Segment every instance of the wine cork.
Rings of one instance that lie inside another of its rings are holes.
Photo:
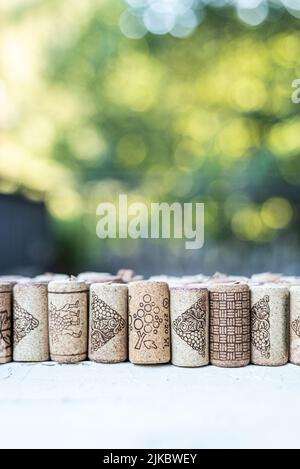
[[[79,281],[85,281],[83,282],[89,281],[87,282],[92,282],[94,281],[95,283],[102,280],[104,281],[108,278],[111,277],[111,274],[106,272],[81,272],[83,273],[79,273],[77,278],[78,278]]]
[[[129,284],[129,358],[132,363],[139,364],[151,364],[168,363],[170,360],[170,321],[169,298],[169,292],[168,285],[163,282],[140,281]]]
[[[294,286],[290,288],[290,360],[293,364],[300,365],[300,286]]]
[[[0,364],[8,363],[8,362],[12,361],[12,285],[7,282],[1,282],[0,285]]]
[[[229,284],[214,285],[210,285],[210,360],[213,365],[224,367],[240,367],[248,365],[250,361],[250,293],[248,285],[244,284]]]
[[[126,361],[128,357],[128,289],[126,285],[122,284],[106,284],[96,283],[91,286],[90,291],[89,345],[89,359],[96,362],[103,363],[117,363]]]
[[[13,286],[23,280],[26,279],[25,277],[16,275],[4,275],[0,276],[0,283],[8,283],[12,285]]]
[[[251,277],[251,281],[257,283],[262,283],[260,284],[267,283],[275,282],[279,281],[282,276],[282,274],[276,273],[266,272],[262,272],[264,273],[254,274]]]
[[[174,287],[170,288],[170,304],[171,324],[172,364],[184,367],[201,367],[209,364],[209,294],[207,289],[190,286],[185,286],[181,287]]]
[[[14,286],[13,293],[13,360],[20,362],[40,362],[49,360],[49,346],[48,323],[48,292],[47,285],[38,282],[30,281],[23,281]]]
[[[285,286],[277,284],[265,284],[261,285],[251,285],[251,363],[258,365],[262,365],[277,366],[286,364],[288,361],[289,337],[288,339],[289,319],[289,289]]]
[[[119,276],[114,276],[108,273],[99,273],[87,272],[78,275],[78,280],[83,281],[90,287],[92,284],[101,283],[123,283],[122,278]]]
[[[61,280],[59,281],[68,280],[69,276],[65,274],[47,273],[44,274],[42,274],[35,277],[35,280],[38,281],[46,283],[46,282],[51,283],[49,282],[54,281]]]
[[[61,363],[76,363],[85,360],[87,357],[88,339],[87,341],[88,331],[88,288],[85,282],[81,282],[71,277],[68,281],[54,281],[50,283],[48,287],[49,293],[49,325],[50,347],[51,360]]]

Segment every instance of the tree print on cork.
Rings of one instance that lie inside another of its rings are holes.
[[[78,330],[74,329],[80,326],[80,316],[79,301],[77,301],[73,304],[69,303],[58,309],[51,301],[49,310],[51,327],[52,332],[52,336],[55,341],[61,336],[70,336],[74,338],[80,338],[82,335],[82,330]]]
[[[256,349],[260,352],[262,357],[269,359],[271,346],[270,339],[270,315],[269,296],[265,295],[263,298],[254,304],[251,310],[251,327],[252,343]]]
[[[21,340],[39,326],[39,321],[31,314],[23,308],[15,300],[14,307],[13,321],[14,327],[14,344],[18,344]]]
[[[106,303],[97,296],[98,295],[93,294],[92,299],[92,307],[93,315],[92,313],[91,337],[92,351],[97,351],[113,338],[120,332],[125,328],[126,324],[124,320],[117,311],[112,308]]]
[[[192,348],[198,352],[202,357],[205,357],[206,349],[206,341],[205,337],[206,323],[206,313],[205,306],[200,298],[196,303],[195,303],[187,310],[178,317],[173,321],[173,328],[180,338],[188,344]]]
[[[300,336],[300,317],[299,317],[293,321],[292,322],[292,329],[299,338]]]
[[[11,347],[11,322],[9,314],[7,310],[3,310],[5,311],[0,311],[0,352],[4,352],[6,350]]]
[[[158,329],[162,326],[163,320],[160,316],[161,310],[155,303],[152,299],[151,294],[147,294],[143,296],[143,301],[140,302],[138,311],[132,315],[129,315],[129,325],[131,332],[134,328],[137,332],[138,339],[135,345],[135,350],[140,350],[144,347],[149,350],[152,349],[157,349],[157,346],[155,340],[148,339],[149,334],[157,335]],[[163,305],[166,309],[168,306],[168,301],[169,300],[165,299]]]

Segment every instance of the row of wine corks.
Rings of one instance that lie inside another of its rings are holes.
[[[56,280],[48,284],[35,281],[18,283],[13,287],[8,283],[0,283],[0,363],[6,363],[12,360],[28,362],[53,360],[62,363],[77,363],[87,358],[102,363],[122,362],[128,359],[133,363],[144,364],[172,363],[179,366],[199,367],[209,364],[228,367],[244,366],[250,363],[273,366],[286,364],[289,358],[293,363],[300,364],[300,286],[290,288],[277,284],[251,285],[251,295],[249,285],[238,283],[216,284],[207,288],[200,284],[170,287],[164,282],[142,281],[133,282],[128,285],[115,283],[96,283],[89,288],[85,282],[72,278],[67,280]]]

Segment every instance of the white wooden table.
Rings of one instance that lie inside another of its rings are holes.
[[[12,364],[0,366],[0,413],[1,417],[0,448],[49,448],[179,448],[300,447],[299,421],[300,417],[300,367],[289,365],[278,368],[249,367],[241,369],[220,369],[213,367],[197,369],[184,369],[171,366],[143,367],[127,363],[115,365],[98,365],[87,362],[78,365],[36,364]]]

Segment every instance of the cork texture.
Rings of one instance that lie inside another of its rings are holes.
[[[241,367],[250,364],[250,291],[248,285],[244,284],[221,284],[210,287],[210,358],[211,364],[222,367]]]
[[[10,283],[1,282],[0,285],[0,364],[4,364],[12,361],[12,287]]]
[[[290,289],[290,361],[296,365],[300,365],[300,286],[295,286]]]
[[[103,363],[117,363],[126,361],[128,357],[128,289],[126,285],[118,284],[106,284],[96,283],[91,286],[90,291],[89,336],[89,359],[96,362]]]
[[[76,363],[87,359],[88,337],[88,294],[87,285],[83,282],[79,282],[71,278],[69,281],[54,281],[49,284],[49,326],[50,348],[51,360],[61,363]]]
[[[170,360],[170,321],[169,292],[168,285],[163,282],[140,281],[129,284],[129,358],[132,363],[139,364],[151,364],[168,363]]]
[[[289,290],[287,287],[274,284],[265,284],[263,285],[251,285],[251,362],[256,365],[275,366],[283,365],[288,362],[289,348]]]
[[[28,283],[24,282],[14,285],[13,294],[13,360],[21,362],[40,362],[49,360],[49,345],[48,322],[48,292],[47,285],[33,282]]]
[[[195,287],[175,287],[170,289],[171,338],[172,352],[171,363],[177,366],[188,367],[197,367],[204,366],[209,364],[209,294],[207,289]]]

